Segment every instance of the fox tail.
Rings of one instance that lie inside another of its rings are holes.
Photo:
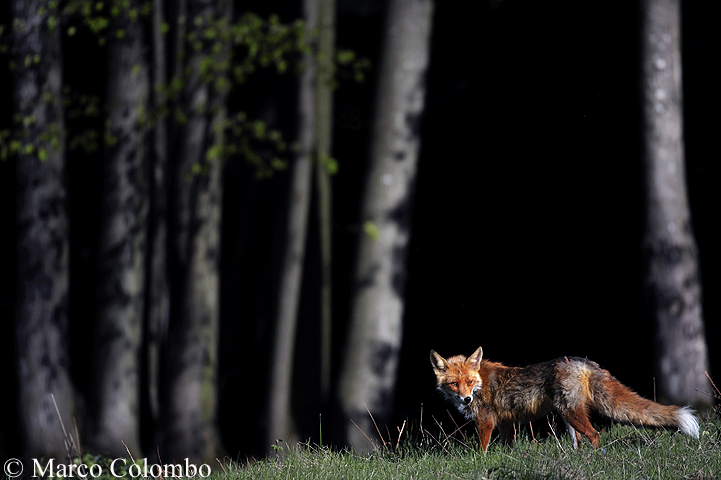
[[[605,371],[597,382],[591,382],[591,387],[594,406],[598,413],[620,422],[653,427],[676,428],[684,434],[694,438],[699,438],[699,423],[694,411],[688,406],[681,407],[673,405],[662,405],[642,397],[637,394],[606,372]]]

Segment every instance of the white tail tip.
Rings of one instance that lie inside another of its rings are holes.
[[[699,425],[697,417],[694,415],[694,411],[687,406],[685,407],[681,407],[677,412],[677,417],[678,429],[684,434],[697,439],[699,438]]]

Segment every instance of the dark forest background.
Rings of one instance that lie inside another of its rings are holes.
[[[518,0],[449,0],[435,3],[416,181],[412,201],[400,356],[394,396],[386,422],[392,431],[406,419],[449,418],[437,392],[427,355],[432,348],[445,357],[484,347],[484,357],[511,365],[525,365],[565,355],[590,357],[645,397],[654,396],[654,324],[644,299],[644,261],[642,247],[644,217],[639,40],[640,6],[632,1],[545,2]],[[233,457],[259,456],[267,453],[268,394],[291,177],[289,169],[259,180],[256,167],[241,157],[227,160],[223,167],[217,415],[222,450]],[[331,392],[337,392],[348,341],[359,237],[364,235],[361,203],[371,147],[372,122],[387,6],[383,1],[338,0],[335,45],[369,59],[372,66],[361,83],[341,71],[334,94],[332,155],[339,167],[332,177],[333,299]],[[711,375],[721,370],[718,351],[721,279],[718,133],[721,129],[721,33],[717,25],[721,3],[688,1],[682,3],[683,114],[688,196],[696,241]],[[94,333],[98,267],[97,248],[102,218],[103,149],[95,153],[67,152],[67,201],[70,237],[69,344],[71,380],[80,398],[92,395]],[[332,393],[328,400],[318,398],[321,264],[316,200],[313,196],[295,343],[291,407],[299,439],[318,441],[319,413],[323,413],[324,441],[344,442],[345,419]],[[17,416],[15,342],[16,321],[15,164],[12,157],[0,163],[0,317],[6,326],[0,340],[3,390],[0,423],[0,456],[18,455],[22,436]],[[296,134],[298,75],[261,68],[227,99],[253,118],[263,118],[291,141]],[[77,90],[105,98],[107,52],[90,33],[80,28],[74,37],[62,36],[64,82]],[[287,24],[302,16],[300,1],[235,2],[235,14],[250,10],[265,18],[276,13]],[[3,128],[12,126],[13,96],[8,52],[0,68],[0,113]],[[145,400],[141,402],[141,449],[154,453],[156,426]],[[7,26],[11,15],[9,2],[0,8],[0,21]]]

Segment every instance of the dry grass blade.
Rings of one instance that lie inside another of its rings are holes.
[[[73,451],[74,449],[79,459],[81,458],[79,449],[75,441],[72,436],[68,434],[61,415],[55,398],[53,393],[50,393],[57,414],[60,422],[64,437],[64,442],[69,462],[72,463]],[[79,476],[84,479],[85,477],[79,473]],[[77,432],[77,424],[75,426]]]
[[[384,448],[386,446],[386,442],[384,439],[374,418],[366,404],[364,402],[364,407],[365,407],[375,427],[379,437],[383,443]],[[389,435],[389,440],[390,438],[390,433]]]
[[[399,428],[398,429],[399,432],[396,445],[396,450],[397,450],[400,444],[401,438],[406,425],[406,420],[404,420],[402,426]]]
[[[125,447],[127,451],[132,462],[135,463],[133,456],[128,447],[122,439],[121,442]]]
[[[377,451],[375,452],[379,452],[379,448],[378,447],[358,425],[351,419],[352,420],[350,420],[353,424],[365,437],[374,448]]]
[[[715,391],[715,394],[713,395],[716,399],[721,400],[721,391],[715,384],[711,378],[708,372],[709,371],[705,371],[705,374]]]

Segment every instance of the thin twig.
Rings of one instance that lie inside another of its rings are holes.
[[[135,463],[133,456],[128,447],[122,439],[121,442],[125,447],[128,453],[132,462]]]
[[[370,411],[366,404],[364,402],[364,407],[365,407],[375,427],[379,437],[383,443],[384,448],[386,443],[387,442],[385,442],[373,416]]]
[[[75,418],[73,419],[74,423],[75,433],[76,435],[75,448],[79,458],[82,458],[82,453],[80,444],[80,440],[78,428],[76,419]]]
[[[465,432],[461,429],[466,425],[471,422],[468,422],[460,427],[458,425],[454,418],[448,409],[446,409],[446,411],[451,420],[455,426],[455,430],[450,434],[454,436],[456,432],[460,433],[463,437],[464,441],[468,441]]]
[[[51,393],[51,397],[55,407],[56,411],[57,414],[64,434],[64,436],[67,440],[68,435],[62,418],[61,416],[53,393]]]
[[[50,393],[53,402],[63,431],[64,437],[64,442],[68,456],[68,460],[72,462],[72,451],[74,446],[74,442],[71,436],[69,436],[66,429],[55,398],[53,393]],[[77,451],[77,448],[74,449]]]
[[[721,391],[715,384],[711,378],[708,372],[709,371],[705,371],[705,374],[709,381],[713,387],[717,394],[717,397],[715,398],[721,399]]]
[[[399,430],[399,433],[396,446],[396,450],[397,450],[400,444],[401,437],[406,424],[406,420],[404,420],[401,428],[397,429]]]
[[[561,446],[560,440],[559,440],[555,430],[550,420],[547,420],[553,436],[555,439],[559,447],[563,451],[564,455],[566,452],[562,445]]]
[[[448,451],[445,447],[440,441],[441,440],[435,439],[429,432],[428,434],[429,436],[436,441],[441,448],[447,453],[450,455],[452,455],[450,451]],[[446,435],[441,424],[432,416],[433,419],[436,424],[440,429],[443,434]],[[446,436],[446,441],[448,441],[448,437]]]
[[[532,422],[529,421],[529,426],[531,434],[532,443],[535,443],[536,441],[535,436],[533,431]]]
[[[375,449],[378,453],[379,451],[379,449],[363,430],[351,419],[351,421],[359,430],[371,444]]]

